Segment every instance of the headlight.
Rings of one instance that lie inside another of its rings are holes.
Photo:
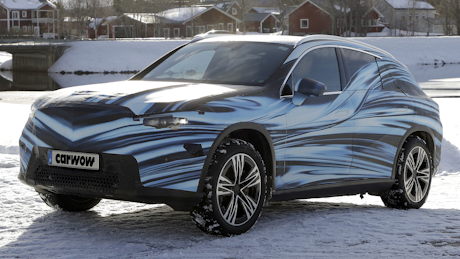
[[[37,109],[33,104],[31,107],[31,110],[29,114],[29,118],[32,119],[35,117],[35,112],[36,114]]]
[[[148,126],[154,127],[158,129],[169,128],[175,130],[177,130],[180,126],[188,124],[188,120],[185,118],[174,117],[171,115],[167,116],[149,117],[144,118],[143,123],[143,125]]]

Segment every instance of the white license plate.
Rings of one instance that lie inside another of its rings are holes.
[[[48,150],[48,165],[52,166],[73,168],[91,170],[99,170],[99,155],[95,154],[75,152],[62,151],[56,150]]]

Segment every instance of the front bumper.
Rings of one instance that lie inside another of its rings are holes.
[[[201,199],[201,193],[166,189],[162,188],[144,187],[141,182],[139,175],[139,168],[136,160],[133,156],[127,155],[100,154],[100,169],[96,171],[77,169],[48,166],[47,159],[48,148],[34,146],[26,171],[19,174],[19,180],[28,185],[33,187],[39,192],[47,192],[61,194],[74,195],[95,198],[103,198],[148,203],[166,203],[174,209],[184,211],[190,211],[192,207],[198,204]]]

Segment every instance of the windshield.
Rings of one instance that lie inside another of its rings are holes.
[[[275,70],[287,56],[292,48],[292,46],[278,44],[245,42],[219,42],[217,43],[197,43],[186,46],[169,57],[146,75],[142,80],[167,81],[179,81],[212,83],[262,85],[267,81]]]

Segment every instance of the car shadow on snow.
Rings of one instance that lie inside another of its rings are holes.
[[[296,200],[285,202],[273,202],[265,207],[256,225],[248,232],[240,236],[225,238],[204,234],[192,223],[188,212],[177,212],[165,205],[140,205],[136,203],[108,201],[103,201],[91,211],[78,213],[54,211],[37,218],[33,222],[18,239],[0,248],[0,257],[56,257],[69,255],[102,258],[150,256],[161,255],[177,255],[191,251],[195,253],[210,253],[226,251],[230,254],[242,247],[249,247],[256,250],[268,247],[281,248],[297,244],[317,252],[325,252],[332,245],[346,248],[348,252],[368,250],[375,253],[377,241],[379,249],[394,249],[395,246],[420,245],[431,254],[435,248],[449,254],[448,248],[460,244],[460,214],[458,210],[438,209],[402,210],[389,209],[379,205],[360,205],[347,203],[322,202],[306,200]]]

